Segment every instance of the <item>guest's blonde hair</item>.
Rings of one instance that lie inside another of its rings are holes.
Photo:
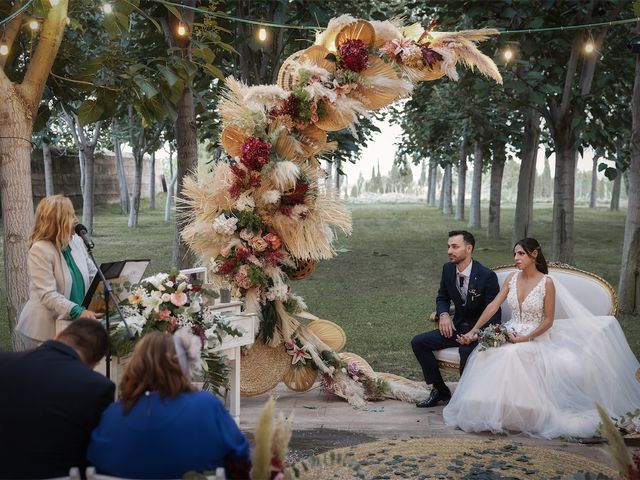
[[[124,412],[128,413],[139,399],[148,391],[157,393],[162,397],[170,397],[175,398],[180,392],[190,392],[195,390],[181,368],[175,349],[172,335],[155,331],[144,335],[135,347],[132,356],[125,369],[120,386],[120,399],[124,405]]]
[[[33,229],[29,239],[30,248],[35,242],[43,240],[51,241],[60,251],[68,245],[75,215],[74,207],[70,199],[62,195],[54,195],[45,197],[41,200],[36,209],[35,214],[35,221]]]

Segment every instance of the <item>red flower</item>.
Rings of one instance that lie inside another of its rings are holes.
[[[230,273],[235,269],[237,264],[235,259],[228,259],[218,266],[217,271],[217,273],[222,274],[226,274]]]
[[[236,258],[244,263],[252,253],[249,249],[245,248],[238,248],[236,251]]]
[[[275,251],[271,252],[268,252],[264,258],[267,263],[271,266],[277,266],[277,265],[284,257],[283,253],[279,251]]]
[[[229,189],[229,194],[230,194],[232,198],[238,198],[240,195],[242,191],[242,184],[237,182],[234,182]]]
[[[230,167],[231,170],[238,179],[244,179],[246,176],[247,172],[239,166],[236,164],[231,164]]]
[[[260,174],[258,171],[253,171],[251,172],[250,173],[250,178],[249,182],[251,186],[255,187],[259,187],[261,183],[261,179]]]
[[[433,67],[434,64],[443,60],[443,57],[437,52],[427,47],[428,46],[421,45],[420,48],[421,48],[422,56],[424,62],[426,66]]]
[[[339,60],[339,67],[356,72],[360,72],[369,67],[369,54],[366,45],[361,40],[351,39],[340,44],[338,51],[340,59]]]
[[[248,137],[245,141],[241,148],[241,153],[240,162],[249,170],[260,171],[269,160],[269,156],[272,148],[270,144],[256,137]]]

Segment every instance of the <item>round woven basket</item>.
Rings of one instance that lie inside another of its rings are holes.
[[[317,262],[314,260],[307,260],[298,262],[298,268],[294,271],[288,272],[289,278],[293,280],[301,280],[309,277],[316,267]]]
[[[258,340],[241,355],[240,392],[242,396],[253,396],[262,394],[272,389],[278,384],[289,369],[291,365],[291,357],[287,354],[284,344],[274,347],[267,346],[262,341]]]
[[[312,332],[324,343],[334,351],[338,352],[343,349],[346,344],[347,338],[346,334],[342,328],[337,324],[328,320],[319,319],[311,322],[306,327]]]
[[[309,390],[313,385],[317,377],[317,370],[310,365],[306,365],[302,366],[293,366],[284,374],[282,381],[288,388],[294,391],[301,392]]]
[[[221,135],[220,141],[223,147],[228,154],[233,157],[240,156],[242,152],[241,150],[247,136],[237,125],[231,124],[226,126]]]

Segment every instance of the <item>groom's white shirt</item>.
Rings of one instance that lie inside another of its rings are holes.
[[[465,300],[467,295],[469,284],[470,277],[473,264],[472,260],[467,267],[461,272],[456,269],[457,276],[464,276],[464,283],[462,289],[462,295],[463,301]],[[456,287],[458,284],[459,279],[456,279]]]

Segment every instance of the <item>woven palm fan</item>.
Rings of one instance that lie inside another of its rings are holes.
[[[342,28],[336,37],[335,42],[336,49],[338,49],[341,44],[348,40],[360,40],[369,48],[375,44],[375,31],[373,26],[368,22],[363,20],[359,20],[348,25]]]
[[[317,377],[317,371],[312,365],[305,365],[303,366],[292,366],[285,374],[282,379],[283,383],[290,389],[294,391],[301,392],[309,390],[315,382]]]
[[[293,280],[301,280],[309,277],[316,267],[317,262],[314,260],[306,260],[304,261],[298,261],[296,270],[288,273],[288,277]]]
[[[283,344],[276,347],[272,347],[265,345],[262,341],[258,340],[241,355],[240,380],[240,392],[242,396],[255,396],[266,392],[274,388],[281,380],[291,366],[291,357],[287,353]]]
[[[297,84],[298,79],[297,74],[299,66],[299,59],[303,52],[304,51],[298,51],[289,56],[282,64],[279,70],[276,82],[277,85],[286,90],[291,91]]]
[[[389,105],[400,96],[406,94],[410,89],[410,85],[398,77],[393,65],[379,58],[372,58],[370,61],[370,67],[361,72],[363,76],[371,80],[371,86],[360,86],[354,95],[365,105],[367,109],[374,110],[380,109]]]
[[[343,349],[346,344],[347,336],[343,329],[337,324],[328,320],[319,319],[311,322],[306,327],[317,336],[323,342],[335,352],[338,352]]]
[[[425,66],[424,68],[420,69],[410,67],[402,66],[402,70],[411,81],[411,82],[416,83],[423,81],[431,81],[436,80],[444,76],[445,72],[442,66],[442,62],[439,62],[431,67]]]
[[[282,123],[277,119],[269,124],[269,132],[270,134],[279,129],[280,129],[274,148],[274,149],[279,156],[288,160],[296,161],[304,155],[303,146],[299,141],[289,134],[289,133]]]
[[[221,134],[220,140],[223,147],[228,154],[233,157],[239,157],[242,153],[241,149],[247,137],[246,133],[238,126],[234,124],[230,124],[225,127]]]

